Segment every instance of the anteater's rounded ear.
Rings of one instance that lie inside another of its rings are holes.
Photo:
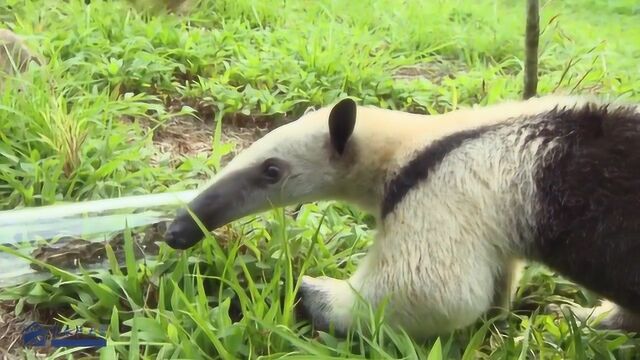
[[[356,104],[354,100],[347,98],[337,103],[332,109],[329,116],[329,126],[331,143],[335,150],[341,155],[343,154],[346,144],[354,129],[356,120]]]

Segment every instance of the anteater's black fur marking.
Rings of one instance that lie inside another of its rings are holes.
[[[537,259],[584,286],[636,313],[640,313],[640,115],[631,108],[608,108],[604,106],[587,105],[576,109],[557,109],[545,115],[539,135],[560,142],[545,156],[552,156],[541,168],[537,179],[539,210],[536,220],[537,224],[535,244],[532,254]]]
[[[496,128],[498,126],[485,126],[474,129],[455,133],[435,141],[418,153],[416,157],[400,170],[398,174],[387,184],[383,200],[381,214],[383,219],[394,210],[396,206],[400,203],[408,191],[426,179],[431,171],[442,161],[447,154],[459,147],[466,141],[477,138],[489,131]]]

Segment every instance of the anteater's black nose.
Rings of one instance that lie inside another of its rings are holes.
[[[164,236],[166,243],[172,248],[182,250],[190,248],[200,241],[204,236],[204,234],[196,223],[191,219],[188,220],[184,219],[178,219],[171,223]]]

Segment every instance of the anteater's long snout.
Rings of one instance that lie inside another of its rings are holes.
[[[233,172],[218,180],[195,197],[186,207],[190,210],[184,209],[180,210],[173,221],[169,226],[165,234],[165,242],[174,249],[187,249],[195,245],[205,237],[204,232],[194,218],[198,219],[205,231],[211,231],[252,212],[261,208],[262,202],[261,198],[255,196],[256,187],[252,169]]]
[[[231,220],[237,206],[233,200],[237,198],[242,198],[242,181],[234,183],[230,181],[221,181],[206,189],[191,201],[187,204],[186,208],[179,210],[173,221],[169,226],[165,234],[165,242],[171,247],[175,249],[187,249],[195,245],[204,238],[205,234],[195,219],[197,218],[206,231],[210,231],[225,224]]]
[[[195,219],[197,218],[206,230],[210,231],[223,224],[225,214],[231,205],[224,199],[231,197],[228,195],[224,197],[216,187],[211,187],[200,194],[188,204],[186,208],[179,210],[173,221],[169,226],[165,234],[165,241],[171,248],[184,250],[194,246],[205,237],[203,230]]]
[[[185,250],[195,245],[204,237],[204,233],[193,218],[189,212],[185,210],[181,210],[174,220],[167,229],[165,236],[165,242],[173,249]]]

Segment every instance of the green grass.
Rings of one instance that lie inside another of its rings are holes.
[[[83,1],[6,0],[0,3],[0,22],[28,39],[28,43],[49,61],[17,78],[0,93],[0,209],[193,188],[201,178],[215,173],[226,150],[215,137],[213,153],[185,156],[177,166],[164,156],[155,162],[152,134],[174,116],[188,116],[221,124],[240,115],[270,121],[297,117],[311,106],[322,106],[346,94],[360,98],[362,103],[422,113],[444,112],[460,106],[520,98],[522,91],[524,1],[416,1],[382,0],[371,4],[355,1],[295,1],[201,0],[187,17],[131,8],[125,0]],[[514,312],[505,320],[478,324],[470,329],[423,344],[416,343],[403,334],[379,324],[384,312],[376,312],[346,339],[312,334],[308,325],[293,316],[294,295],[302,274],[347,278],[371,242],[371,219],[343,203],[307,204],[296,217],[279,210],[233,223],[225,247],[211,236],[194,250],[180,253],[163,246],[158,261],[136,264],[129,259],[125,270],[113,265],[110,274],[76,275],[52,268],[53,280],[29,283],[0,293],[2,299],[16,300],[17,314],[36,307],[69,316],[66,322],[90,325],[108,324],[109,345],[98,353],[103,359],[122,358],[308,358],[313,355],[338,358],[493,359],[633,358],[636,340],[625,334],[599,332],[565,320],[558,322],[539,311]],[[587,93],[609,98],[640,100],[640,29],[637,25],[640,7],[634,0],[542,1],[539,92]],[[581,303],[593,301],[587,293],[540,267],[532,267],[528,271],[517,304],[539,310],[548,302],[566,298]],[[424,75],[407,79],[395,77],[397,70],[418,65]],[[179,112],[168,104],[185,104]],[[150,132],[139,124],[152,123]]]

